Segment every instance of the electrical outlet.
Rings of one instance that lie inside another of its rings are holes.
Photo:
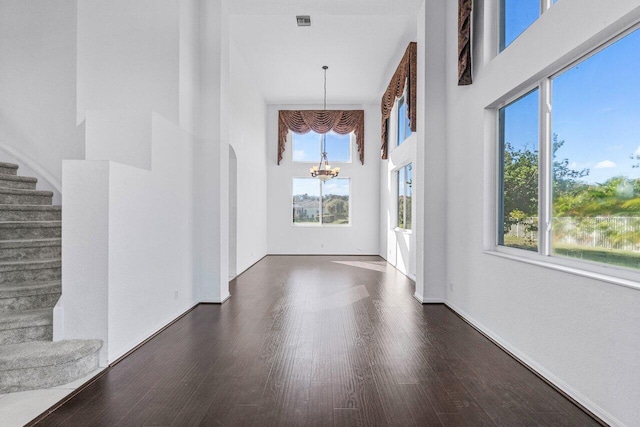
[[[449,291],[452,292],[453,292],[453,283],[450,282],[449,285]]]
[[[179,297],[179,292],[176,288],[176,290],[174,290],[174,299],[176,299],[176,301]]]

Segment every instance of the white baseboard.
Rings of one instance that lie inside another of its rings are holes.
[[[444,303],[461,317],[491,339],[523,364],[563,392],[596,416],[611,426],[622,427],[625,425],[599,406],[543,367],[506,341],[497,334],[457,307],[449,301],[444,301]]]
[[[413,295],[416,300],[422,304],[441,304],[445,303],[444,299],[434,298],[425,298],[417,293],[413,293],[415,294]]]
[[[200,300],[199,303],[208,304],[221,304],[227,301],[231,296],[231,294],[227,294],[225,297],[219,300],[215,299],[208,299]]]

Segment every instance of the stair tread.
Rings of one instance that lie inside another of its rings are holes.
[[[0,240],[0,249],[18,248],[33,247],[42,247],[57,246],[61,244],[61,238],[43,238],[41,239],[30,239],[8,240]]]
[[[28,211],[61,211],[61,205],[37,205],[19,204],[21,205],[15,204],[0,204],[0,210],[5,210]]]
[[[0,262],[0,271],[10,271],[32,269],[52,268],[61,267],[61,259],[55,259],[53,260],[39,260],[17,261]]]
[[[39,228],[37,227],[48,228],[61,227],[61,220],[54,220],[36,221],[31,220],[27,221],[0,221],[0,228],[10,229],[17,228]]]
[[[38,326],[47,326],[52,324],[53,319],[52,308],[43,308],[45,309],[24,310],[16,312],[12,312],[0,313],[0,330],[4,330]],[[4,347],[1,345],[0,349]]]
[[[13,169],[17,169],[20,167],[16,164],[4,162],[0,162],[0,167],[4,168]]]
[[[43,295],[48,294],[61,292],[61,280],[50,281],[32,282],[19,285],[0,286],[0,298],[9,298],[25,296]]]
[[[24,176],[14,175],[0,174],[0,181],[4,180],[5,181],[17,181],[24,182],[35,183],[37,182],[37,178]]]
[[[10,345],[0,346],[0,370],[7,370],[31,368],[45,366],[51,366],[71,362],[96,352],[102,347],[102,340],[64,340],[55,342],[41,341],[36,341]]]
[[[53,192],[51,191],[40,190],[18,189],[6,188],[0,187],[0,194],[26,195],[37,196],[53,196]]]

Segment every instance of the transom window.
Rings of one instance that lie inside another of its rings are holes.
[[[397,228],[401,229],[410,230],[412,227],[412,217],[411,213],[412,207],[412,165],[411,163],[399,169],[396,173],[398,194],[397,215]]]
[[[632,83],[635,71],[640,67],[640,30],[636,30],[600,51],[559,73],[542,80],[537,88],[499,110],[500,177],[499,182],[498,244],[537,252],[542,255],[570,258],[640,269],[640,102],[640,86]]]
[[[292,158],[293,162],[318,163],[322,152],[322,134],[311,131],[305,134],[300,134],[292,132],[292,142],[293,148],[292,153]],[[351,163],[351,158],[353,133],[342,135],[331,131],[326,134],[326,147],[328,158],[331,163]]]
[[[406,102],[406,94],[397,100],[397,110],[398,114],[397,121],[398,125],[397,138],[397,145],[401,145],[412,134],[410,120],[408,116],[408,106]]]
[[[510,44],[532,24],[542,13],[558,0],[500,0],[500,41],[499,50],[501,51]]]
[[[292,200],[293,214],[292,221],[294,225],[350,225],[350,178],[335,178],[323,183],[318,178],[293,178],[293,193]]]

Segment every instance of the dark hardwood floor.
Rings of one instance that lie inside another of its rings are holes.
[[[90,426],[195,425],[268,426],[272,425],[363,426],[387,425],[454,426],[597,426],[595,421],[442,305],[420,305],[413,297],[413,283],[378,257],[346,257],[268,256],[231,283],[232,298],[223,305],[201,305],[109,370],[105,375],[40,422],[39,426]]]

